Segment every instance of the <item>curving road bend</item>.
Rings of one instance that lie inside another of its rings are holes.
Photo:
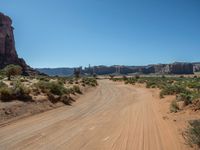
[[[169,121],[163,120],[162,116],[159,112],[155,100],[150,91],[144,88],[139,88],[121,83],[117,83],[107,80],[101,80],[98,87],[92,90],[79,98],[77,102],[70,106],[63,107],[23,119],[17,121],[9,125],[0,128],[0,149],[3,150],[61,150],[137,150],[182,150],[186,149],[183,143],[178,140],[178,134],[173,125]]]

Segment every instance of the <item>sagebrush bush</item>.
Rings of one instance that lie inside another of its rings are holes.
[[[30,92],[29,88],[25,87],[23,84],[22,85],[20,81],[18,81],[14,83],[13,87],[5,87],[0,89],[0,99],[3,101],[19,100],[24,101],[28,101],[32,100],[32,97],[28,94],[30,94]]]
[[[52,82],[42,81],[38,81],[40,82],[36,83],[36,87],[40,88],[43,93],[49,93],[49,92],[56,95],[61,95],[65,93],[65,89],[63,85],[57,82]]]
[[[185,131],[184,136],[186,139],[187,143],[191,146],[197,145],[199,149],[200,147],[200,120],[192,120],[194,121],[189,121],[189,125],[187,130]]]
[[[161,90],[160,95],[161,99],[164,95],[171,95],[183,93],[190,93],[190,91],[186,89],[186,87],[175,85],[169,85],[167,86],[166,86]]]
[[[59,83],[55,82],[51,82],[53,83],[50,83],[49,90],[50,88],[50,92],[56,95],[60,95],[60,96],[64,94],[65,89],[64,86]]]
[[[96,78],[83,78],[82,81],[83,84],[91,86],[97,86],[98,84]]]
[[[16,99],[24,101],[30,100],[33,98],[29,95],[30,93],[30,89],[22,84],[20,81],[17,81],[14,85],[12,89],[12,93]]]

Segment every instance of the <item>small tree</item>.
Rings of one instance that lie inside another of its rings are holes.
[[[22,73],[22,67],[20,66],[11,64],[11,65],[6,66],[4,69],[4,71],[6,75],[8,78],[8,80],[11,80],[11,76],[21,75]]]

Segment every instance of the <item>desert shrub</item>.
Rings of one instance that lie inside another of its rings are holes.
[[[188,144],[191,146],[197,145],[199,149],[200,147],[200,120],[192,120],[194,121],[189,121],[189,125],[187,129],[184,134],[184,136]]]
[[[30,89],[22,84],[21,82],[17,81],[14,85],[12,89],[12,93],[15,98],[19,100],[25,101],[32,100],[32,97],[28,94],[30,94]]]
[[[200,92],[200,81],[193,81],[192,83],[191,81],[188,85],[188,87],[195,89],[199,92]]]
[[[13,96],[11,88],[5,87],[4,88],[0,88],[0,99],[5,102],[5,101],[9,101],[13,99]]]
[[[82,79],[82,83],[84,83],[86,85],[93,86],[93,87],[98,85],[96,78],[84,78]]]
[[[74,80],[73,82],[73,79],[69,79],[68,83],[71,84],[73,84]]]
[[[82,94],[82,93],[79,86],[75,85],[74,84],[73,88],[72,88],[75,93]]]
[[[24,78],[22,78],[21,77],[20,82],[29,82],[29,80]]]
[[[8,78],[8,80],[11,80],[11,76],[21,75],[22,73],[22,67],[21,67],[17,65],[11,65],[13,64],[7,66],[3,69],[5,73]]]
[[[62,96],[55,95],[49,92],[47,94],[48,98],[52,103],[56,103],[60,101],[61,97]]]
[[[179,108],[177,103],[176,100],[173,100],[170,105],[170,112],[174,112],[174,113],[178,112]]]
[[[47,76],[37,76],[37,79],[41,81],[44,81],[49,82],[50,80],[51,79]]]
[[[194,109],[195,111],[200,110],[200,99],[197,99],[192,102],[194,107]]]
[[[50,87],[49,82],[43,81],[39,81],[39,82],[35,84],[35,87],[39,89],[44,93],[47,93],[49,88]]]
[[[186,106],[192,103],[193,98],[192,94],[185,93],[181,93],[177,96],[178,98],[176,99],[183,101],[184,101],[184,105]]]
[[[0,81],[0,88],[3,88],[8,86],[4,83],[5,82]]]
[[[162,75],[162,78],[165,79],[167,77],[164,75]]]
[[[65,88],[65,94],[69,94],[67,95],[71,94],[75,94],[75,92],[73,88],[74,87],[69,87],[71,88]]]
[[[160,95],[161,99],[164,95],[171,95],[183,93],[190,93],[190,91],[185,88],[186,87],[175,85],[168,85],[166,86],[161,90]]]
[[[137,79],[135,78],[127,78],[127,80],[125,80],[125,84],[130,84],[134,85],[135,84]]]
[[[64,86],[62,85],[57,82],[51,82],[49,86],[50,92],[56,95],[60,95],[64,94],[65,90]]]
[[[74,101],[69,95],[65,94],[61,97],[60,101],[67,105],[72,105],[70,104]]]
[[[4,79],[4,76],[2,75],[0,75],[0,80]]]
[[[135,78],[138,79],[140,78],[140,75],[135,75]]]
[[[18,82],[14,83],[13,87],[5,87],[0,89],[0,99],[3,101],[19,100],[23,101],[27,101],[32,100],[32,97],[28,94],[30,94],[30,90],[28,88],[21,84],[21,82],[17,81]]]
[[[153,81],[150,81],[146,83],[146,88],[153,88],[157,87],[157,83]]]
[[[58,84],[63,85],[66,83],[66,79],[63,77],[64,78],[61,77],[59,78],[58,79]]]
[[[65,89],[63,85],[62,85],[57,82],[53,82],[39,81],[35,86],[39,88],[40,88],[43,93],[51,93],[57,95],[61,95],[65,93]]]

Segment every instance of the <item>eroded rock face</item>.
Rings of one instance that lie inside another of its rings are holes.
[[[18,57],[15,46],[15,41],[13,32],[14,28],[12,26],[12,22],[11,18],[7,16],[0,12],[0,69],[4,68],[7,65],[11,64],[20,65],[23,69],[23,73],[27,75],[32,74],[37,74],[38,72],[34,70],[26,64],[24,60]]]
[[[194,72],[200,72],[200,63],[194,63],[193,66]]]
[[[170,65],[170,73],[173,74],[193,74],[193,64],[191,63],[174,63]]]

